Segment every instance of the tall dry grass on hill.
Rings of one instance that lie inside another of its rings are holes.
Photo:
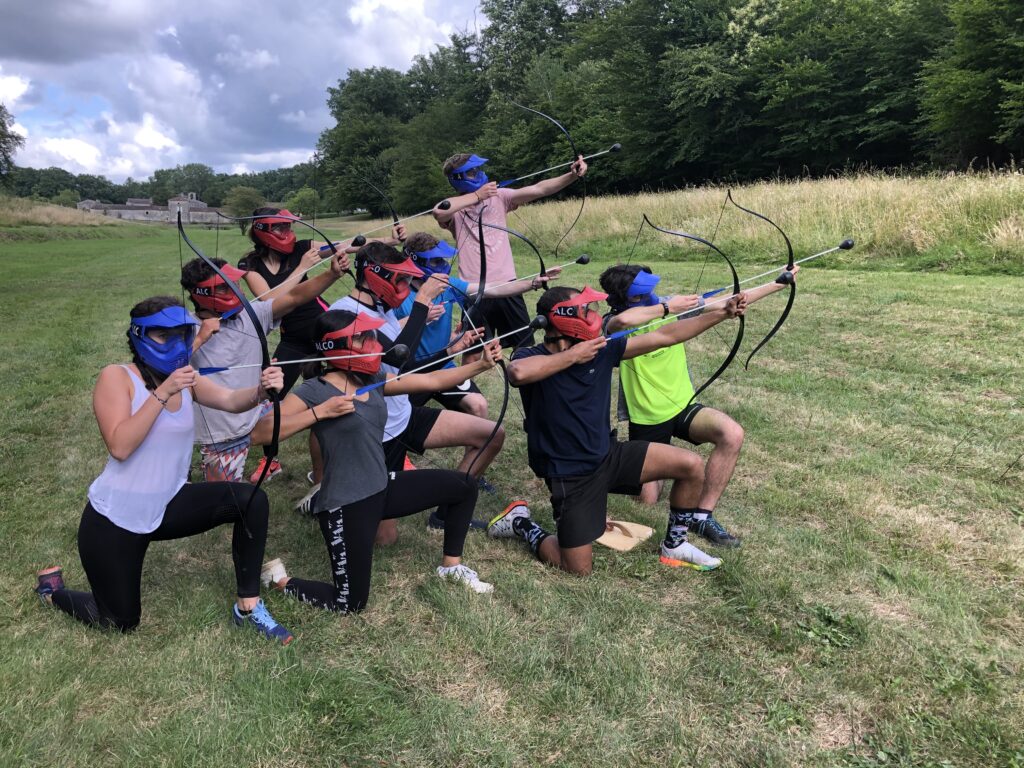
[[[769,216],[787,232],[798,255],[811,253],[853,236],[857,240],[857,250],[830,258],[829,264],[867,268],[953,270],[1021,273],[1024,268],[1024,172],[1008,172],[899,177],[871,174],[819,180],[777,181],[731,186],[735,202]],[[711,186],[677,191],[587,198],[585,212],[560,250],[603,245],[609,254],[631,247],[644,213],[657,225],[710,238],[733,256],[780,251],[782,240],[769,225],[730,206],[723,207],[727,186]],[[550,250],[566,230],[580,208],[579,198],[527,205],[510,215],[508,224]],[[410,228],[435,229],[427,216],[410,223]],[[681,241],[667,243],[672,247],[687,247]],[[653,237],[648,229],[642,237]]]
[[[0,195],[0,227],[35,226],[100,226],[124,224],[124,222],[97,214],[21,198]]]

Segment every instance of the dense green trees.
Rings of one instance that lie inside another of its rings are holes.
[[[150,195],[159,203],[175,193],[193,191],[208,203],[221,206],[232,187],[252,187],[267,201],[290,201],[300,194],[329,211],[366,208],[385,215],[386,202],[370,185],[381,187],[400,213],[422,210],[450,192],[439,168],[449,154],[471,150],[489,158],[491,178],[506,179],[569,159],[566,138],[550,123],[513,106],[512,100],[553,114],[569,128],[581,152],[590,153],[621,141],[625,150],[611,162],[596,162],[588,179],[591,192],[683,186],[710,180],[829,174],[853,168],[953,169],[1016,162],[1024,153],[1024,9],[1019,0],[482,0],[480,8],[487,21],[480,34],[456,33],[446,45],[414,61],[407,73],[381,67],[350,71],[326,96],[335,125],[320,136],[316,164],[243,175],[219,174],[197,163],[156,171],[150,180],[116,185],[96,176],[72,176],[58,169],[15,169],[7,176],[15,194],[52,198],[65,189],[110,202]],[[0,149],[11,146],[10,116],[0,111]]]
[[[964,168],[972,164],[1007,164],[1024,153],[1024,12],[1018,0],[482,0],[481,9],[489,21],[480,36],[455,36],[450,45],[418,60],[406,75],[382,68],[352,71],[332,89],[329,101],[337,125],[324,133],[319,144],[331,177],[325,189],[330,206],[384,208],[359,175],[385,187],[400,211],[421,210],[448,192],[438,166],[451,152],[472,150],[491,159],[491,175],[506,178],[567,159],[568,143],[550,124],[510,105],[512,99],[549,113],[568,126],[582,152],[592,152],[620,140],[626,150],[612,163],[594,164],[590,189],[623,191],[685,185],[713,179],[827,174],[853,168]]]

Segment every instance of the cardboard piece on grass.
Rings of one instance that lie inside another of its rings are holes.
[[[615,550],[624,552],[629,551],[652,536],[654,532],[652,528],[641,524],[625,521],[607,520],[605,533],[596,542]]]

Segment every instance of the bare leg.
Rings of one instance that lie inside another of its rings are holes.
[[[707,461],[703,486],[697,507],[713,512],[733,474],[744,439],[744,429],[725,413],[711,408],[703,408],[694,417],[690,426],[690,435],[695,441],[712,443],[715,447]]]
[[[641,482],[646,483],[655,480],[673,480],[669,500],[671,507],[682,508],[695,508],[700,495],[704,480],[703,463],[700,456],[690,451],[674,446],[657,443],[650,443],[641,475]]]
[[[493,440],[481,451],[494,427],[494,422],[467,414],[453,411],[442,411],[439,416],[425,442],[425,449],[465,445],[466,451],[456,470],[464,472],[472,465],[474,476],[479,477],[488,467],[500,451],[503,445],[505,434],[503,428],[498,429]]]
[[[486,400],[483,395],[475,392],[471,392],[461,399],[458,404],[459,410],[467,414],[480,418],[487,419],[488,405]]]

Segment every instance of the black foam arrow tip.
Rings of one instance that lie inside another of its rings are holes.
[[[855,244],[854,239],[847,239],[840,243],[838,247],[843,250],[849,250],[853,248]]]
[[[530,329],[543,329],[547,328],[548,324],[548,318],[543,315],[536,315],[529,325]]]
[[[451,201],[446,199],[440,202],[436,207],[441,210],[446,210],[450,209],[451,205]]]
[[[577,258],[575,263],[582,265],[589,264],[590,260],[589,254],[583,254]]]
[[[356,247],[360,247],[366,244],[366,240],[365,236],[361,235],[357,235],[352,241],[352,246]]]
[[[610,151],[613,152],[618,152],[620,151],[622,147],[621,143],[615,143],[610,147]]]

